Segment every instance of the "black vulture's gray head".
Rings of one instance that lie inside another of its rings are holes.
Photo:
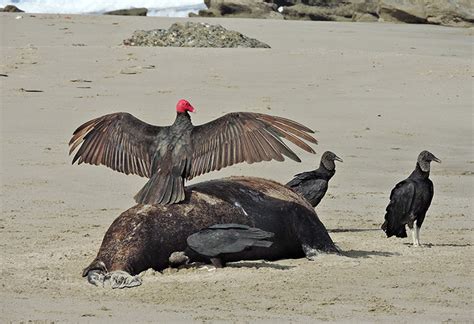
[[[433,161],[440,163],[441,163],[441,160],[440,160],[430,152],[425,150],[421,152],[418,157],[417,162],[420,167],[422,171],[426,172],[430,171],[430,162]]]
[[[344,161],[340,158],[334,153],[330,151],[325,151],[327,152],[324,152],[321,158],[321,163],[323,164],[325,168],[329,170],[333,170],[335,169],[335,165],[334,161],[337,161],[342,162]]]

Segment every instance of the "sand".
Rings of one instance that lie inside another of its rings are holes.
[[[243,33],[270,44],[271,49],[128,48],[120,45],[136,29],[166,28],[178,19],[129,17],[37,15],[0,14],[1,54],[0,76],[1,88],[1,180],[0,257],[1,263],[0,322],[159,322],[179,321],[298,322],[321,321],[408,322],[473,322],[473,238],[472,210],[474,156],[473,150],[472,29],[443,28],[438,26],[227,19],[202,19]],[[95,256],[107,227],[121,212],[134,205],[132,198],[145,182],[142,178],[119,174],[104,167],[71,166],[67,143],[75,127],[88,120],[110,112],[126,111],[151,124],[168,125],[175,119],[174,105],[179,98],[188,98],[197,109],[192,121],[197,125],[232,111],[262,112],[293,118],[317,130],[317,156],[295,149],[304,162],[267,163],[235,166],[194,179],[198,181],[231,175],[255,175],[286,182],[295,173],[315,168],[324,150],[333,150],[343,159],[317,212],[345,256],[323,255],[313,262],[304,259],[269,262],[245,262],[214,271],[200,270],[165,271],[164,275],[150,271],[143,275],[143,286],[134,289],[108,290],[94,287],[81,277],[81,271]],[[435,185],[435,196],[421,232],[422,248],[412,248],[409,239],[387,239],[380,229],[391,188],[413,170],[417,154],[425,148],[431,151],[444,162],[432,166],[431,177]]]

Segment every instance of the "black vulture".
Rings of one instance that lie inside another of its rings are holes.
[[[214,266],[220,268],[224,266],[224,262],[220,256],[241,252],[250,249],[253,247],[261,247],[266,248],[271,246],[272,242],[267,240],[274,236],[274,233],[264,231],[260,229],[239,224],[231,224],[217,224],[201,230],[189,236],[187,240],[188,249],[183,252],[176,252],[172,253],[169,259],[170,263],[174,266],[178,266],[189,262],[190,258],[195,259],[194,253],[210,260]]]
[[[429,179],[430,169],[430,161],[441,163],[441,161],[428,151],[422,151],[418,157],[415,169],[408,178],[398,183],[392,190],[390,196],[390,202],[386,208],[385,221],[381,227],[385,232],[388,238],[394,235],[397,237],[407,237],[405,225],[408,225],[412,232],[413,242],[413,246],[420,246],[419,233],[427,211],[431,203],[434,193],[433,182]]]
[[[302,195],[306,200],[310,202],[313,207],[316,207],[324,196],[328,188],[328,183],[335,173],[335,161],[343,162],[344,161],[331,151],[327,151],[322,155],[319,168],[313,171],[305,172],[295,175],[293,179],[289,182],[286,185],[296,192]]]

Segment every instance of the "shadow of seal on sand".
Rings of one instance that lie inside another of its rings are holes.
[[[247,250],[225,256],[225,262],[245,260],[273,260],[306,257],[312,261],[319,253],[340,253],[312,207],[306,200],[283,185],[273,181],[259,178],[241,177],[233,177],[224,179],[204,182],[186,188],[186,199],[182,203],[170,205],[137,205],[122,213],[112,224],[105,235],[97,256],[83,272],[83,276],[88,278],[90,283],[100,286],[109,285],[113,288],[133,287],[141,284],[139,273],[150,268],[160,271],[168,267],[171,253],[184,250],[187,246],[186,240],[188,236],[202,229],[215,224],[237,223],[254,227],[274,233],[273,244],[270,248],[253,247]],[[210,262],[203,257],[193,256],[191,262]]]

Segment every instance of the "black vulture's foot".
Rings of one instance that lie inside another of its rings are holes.
[[[311,247],[309,245],[303,244],[302,247],[306,257],[309,261],[315,261],[316,257],[321,253],[318,250]]]

